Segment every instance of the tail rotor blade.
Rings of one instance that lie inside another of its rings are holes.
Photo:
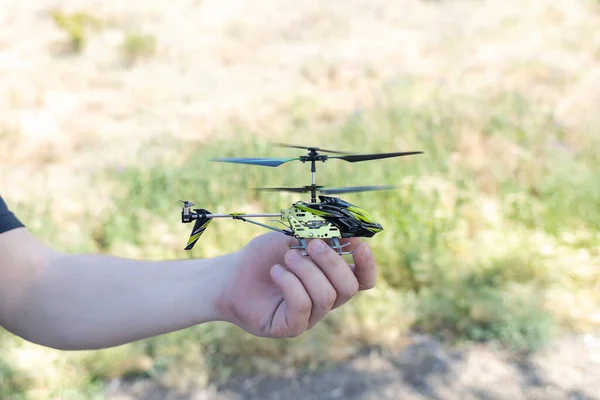
[[[196,219],[196,220],[188,241],[186,245],[185,250],[191,250],[203,234],[208,226],[213,220],[212,218],[204,217],[200,217]],[[209,213],[208,211],[203,209],[201,212],[205,213]]]

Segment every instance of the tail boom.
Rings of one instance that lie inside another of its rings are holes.
[[[212,220],[215,218],[230,218],[252,223],[261,226],[287,234],[290,234],[291,232],[278,229],[270,226],[246,219],[247,218],[258,218],[281,217],[281,213],[263,213],[257,214],[239,213],[213,214],[205,209],[194,209],[192,213],[189,208],[183,208],[181,216],[183,223],[188,223],[195,222],[187,244],[184,250],[191,250],[203,234]]]

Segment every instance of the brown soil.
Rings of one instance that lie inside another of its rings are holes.
[[[364,400],[477,399],[486,400],[600,400],[600,337],[588,335],[563,337],[546,349],[532,356],[518,355],[497,349],[489,345],[472,345],[464,347],[453,347],[445,345],[427,336],[415,336],[410,344],[397,354],[390,354],[376,349],[366,350],[340,364],[316,373],[277,377],[256,376],[232,378],[225,386],[215,386],[183,394],[161,388],[152,381],[144,380],[133,382],[114,381],[107,392],[109,400],[143,399],[148,400],[168,399],[173,400],[331,400],[335,399]]]

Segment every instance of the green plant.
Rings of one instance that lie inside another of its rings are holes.
[[[538,350],[549,342],[556,330],[556,325],[551,315],[543,308],[540,300],[532,293],[513,293],[505,287],[494,287],[484,284],[479,286],[466,281],[447,286],[425,290],[421,299],[421,309],[415,326],[426,331],[437,333],[448,338],[481,341],[496,341],[512,350],[529,352]]]
[[[128,32],[125,36],[121,49],[125,62],[129,65],[144,57],[151,57],[156,51],[156,38],[150,35],[133,32]]]
[[[87,29],[91,28],[98,29],[102,27],[102,22],[89,14],[81,12],[66,14],[60,11],[52,11],[51,16],[56,25],[68,35],[72,51],[78,53],[82,51],[87,42]]]
[[[31,383],[30,377],[22,371],[15,371],[4,359],[0,359],[0,398],[14,400],[26,400],[25,392]]]

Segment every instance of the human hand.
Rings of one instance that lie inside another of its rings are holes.
[[[324,242],[318,239],[310,240],[308,247],[308,256],[302,256],[300,250],[290,249],[290,245],[298,245],[297,239],[278,233],[266,233],[254,239],[236,254],[226,283],[220,295],[219,310],[223,320],[230,322],[257,336],[275,338],[285,338],[294,337],[313,327],[332,310],[342,305],[352,298],[358,291],[371,289],[376,284],[376,263],[373,255],[367,244],[356,238],[340,240],[341,244],[350,243],[345,249],[353,250],[353,264],[349,265],[341,256]],[[319,253],[319,244],[324,245]]]

